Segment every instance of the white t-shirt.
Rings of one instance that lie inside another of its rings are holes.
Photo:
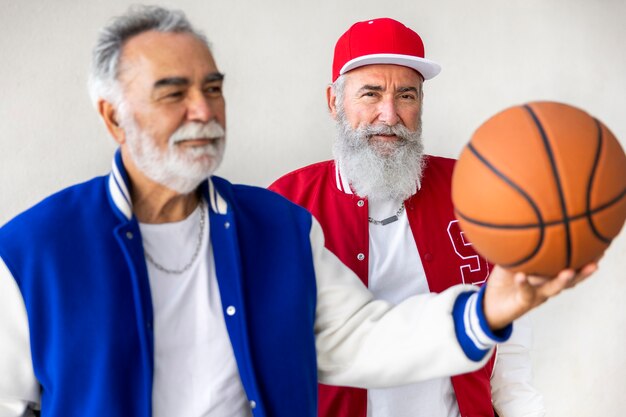
[[[369,270],[368,287],[375,297],[397,304],[410,296],[430,292],[424,269],[419,256],[406,213],[402,212],[397,221],[385,225],[369,224]],[[368,390],[368,417],[460,417],[458,406],[450,378],[437,378],[413,384],[389,388]],[[368,201],[369,216],[380,221],[396,213],[402,201]]]
[[[183,416],[188,417],[246,417],[252,415],[240,378],[224,320],[214,265],[213,252],[210,246],[208,213],[205,211],[205,223],[199,255],[188,270],[181,274],[165,273],[147,261],[154,316],[154,344],[153,417]],[[156,262],[170,270],[180,270],[191,260],[197,245],[200,221],[200,208],[207,210],[206,205],[201,205],[184,221],[162,224],[140,224],[144,248]]]

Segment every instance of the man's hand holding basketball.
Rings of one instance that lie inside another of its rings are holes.
[[[586,279],[597,270],[598,266],[595,262],[587,265],[577,272],[572,270],[563,270],[555,278],[532,276],[519,272],[512,272],[496,265],[490,276],[484,296],[483,305],[485,316],[489,325],[492,330],[500,330],[524,314],[558,294],[565,289],[571,288]]]

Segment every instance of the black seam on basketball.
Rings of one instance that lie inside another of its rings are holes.
[[[619,202],[622,198],[626,197],[626,187],[623,191],[614,198],[606,203],[603,204],[590,211],[590,214],[596,214],[596,213],[605,209]]]
[[[599,121],[594,118],[594,121],[596,125],[598,134],[597,133],[597,138],[598,144],[596,153],[587,188],[586,201],[586,209],[587,213],[591,213],[591,197],[592,189],[597,169],[599,165],[599,160],[603,145],[603,138],[602,129]],[[595,225],[592,217],[589,215],[587,218],[589,226],[598,239],[608,244],[611,240],[600,233],[600,232]]]
[[[522,106],[528,111],[540,133],[551,166],[559,197],[561,207],[565,233],[566,255],[566,260],[565,264],[567,268],[571,266],[572,248],[571,235],[567,209],[564,196],[560,177],[556,165],[553,152],[544,129],[537,117],[529,105]]]
[[[532,252],[521,260],[516,263],[516,265],[521,264],[531,259],[538,253],[544,242],[544,222],[541,213],[539,209],[529,195],[519,186],[506,176],[492,164],[481,154],[476,149],[471,142],[466,146],[478,159],[481,162],[498,177],[510,186],[516,191],[529,203],[536,215],[539,223],[535,227],[539,226],[539,238],[537,244]],[[465,218],[462,214],[461,216]]]
[[[534,229],[539,226],[536,224],[524,224],[520,225],[504,224],[494,224],[481,221],[471,218],[463,214],[459,210],[455,209],[455,213],[456,217],[461,219],[468,223],[478,226],[496,229],[521,230],[526,229]],[[569,218],[568,220],[571,222],[584,218],[588,218],[620,202],[624,198],[626,197],[626,188],[619,195],[610,201],[589,211]],[[562,225],[563,221],[543,222],[543,228],[540,228],[541,232],[546,228]],[[509,268],[518,266],[525,261],[519,261],[508,264],[500,264],[504,267]],[[613,239],[602,240],[609,245]]]
[[[466,222],[474,224],[474,225],[497,229],[503,229],[516,230],[531,229],[541,227],[545,228],[562,225],[565,222],[561,220],[554,221],[550,221],[534,224],[530,223],[522,224],[500,224],[490,223],[475,219],[464,214],[457,209],[455,209],[455,213]],[[623,191],[610,201],[599,206],[593,209],[567,218],[568,222],[573,222],[582,218],[586,218],[592,216],[601,212],[620,202],[626,195],[626,188]]]

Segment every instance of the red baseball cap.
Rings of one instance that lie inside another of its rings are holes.
[[[332,77],[333,82],[341,75],[351,70],[362,66],[374,64],[394,64],[409,67],[419,72],[425,80],[431,79],[439,73],[441,69],[440,65],[424,58],[424,45],[418,34],[398,21],[388,18],[379,18],[355,23],[339,39],[336,44],[334,53]]]

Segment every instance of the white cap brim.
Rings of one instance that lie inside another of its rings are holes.
[[[341,69],[339,74],[342,75],[349,71],[362,66],[377,64],[391,64],[405,66],[413,69],[417,71],[423,76],[426,81],[438,75],[441,70],[441,66],[438,64],[430,60],[409,55],[393,54],[372,54],[358,57],[347,62]]]

